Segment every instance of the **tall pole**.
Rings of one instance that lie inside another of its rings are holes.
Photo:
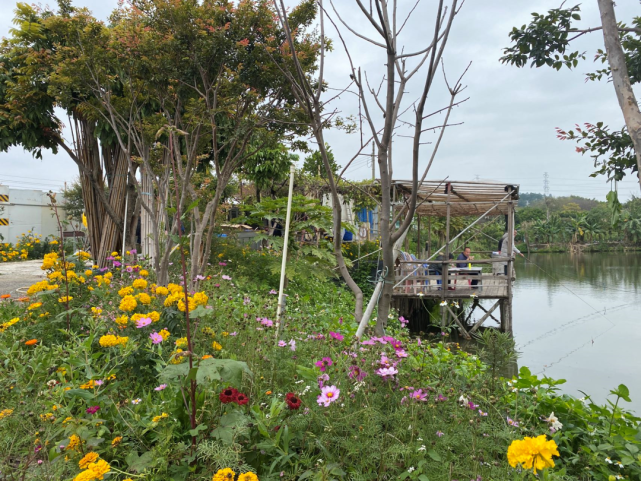
[[[376,180],[375,179],[375,144],[376,143],[372,142],[372,155],[371,159],[372,169],[372,181]]]
[[[128,187],[126,187],[126,194],[125,209],[123,219],[124,219],[123,226],[123,233],[122,250],[121,254],[122,260],[121,258],[122,264],[121,266],[123,270],[125,267],[125,246],[127,226],[128,201]]]
[[[281,330],[281,318],[285,302],[284,295],[284,288],[286,269],[290,223],[291,212],[295,171],[295,167],[293,164],[290,168],[290,175],[288,199],[286,217],[286,221],[284,237],[284,242],[282,258],[280,281],[279,287],[277,312],[276,321],[276,337],[279,337]],[[334,235],[340,235],[340,231],[339,233],[334,233]]]
[[[449,288],[448,281],[449,283],[449,264],[450,242],[450,219],[451,209],[450,204],[451,184],[447,182],[446,187],[447,191],[446,212],[446,233],[445,256],[445,262],[442,266],[442,302],[444,302]],[[442,327],[446,327],[447,323],[447,309],[441,305],[442,315],[442,319],[441,321]]]

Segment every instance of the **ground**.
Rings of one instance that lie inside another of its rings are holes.
[[[42,260],[30,260],[28,261],[0,263],[0,294],[10,294],[14,297],[26,294],[26,288],[45,277],[45,272],[40,268],[42,264]],[[20,288],[24,288],[19,291]]]

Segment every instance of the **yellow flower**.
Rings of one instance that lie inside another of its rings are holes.
[[[66,450],[75,450],[80,446],[81,442],[80,438],[76,435],[74,434],[72,435],[71,435],[69,439],[69,443],[67,445]]]
[[[91,310],[94,317],[96,317],[100,315],[102,311],[102,309],[101,308],[93,307],[92,306]]]
[[[143,317],[147,317],[151,319],[152,319],[153,322],[156,322],[160,320],[160,313],[156,311],[152,311],[148,313]]]
[[[118,294],[120,297],[124,297],[133,293],[133,287],[129,286],[121,288],[118,292]]]
[[[256,474],[252,472],[246,472],[248,473],[243,473],[239,475],[237,481],[258,481],[258,478]]]
[[[93,271],[91,270],[86,270],[85,272],[85,276],[88,277],[90,277],[93,273]]]
[[[60,298],[59,298],[58,302],[61,303],[67,303],[72,301],[73,299],[73,297],[71,296],[64,296]]]
[[[117,447],[122,441],[123,438],[120,436],[118,436],[114,438],[111,443],[112,447],[113,448]]]
[[[235,472],[230,468],[226,468],[221,470],[220,470],[216,473],[212,479],[212,481],[233,481],[235,477]]]
[[[164,411],[161,415],[153,417],[152,422],[157,423],[166,418],[170,416],[166,413]]]
[[[218,351],[221,350],[222,350],[222,345],[215,341],[213,341],[212,345],[213,349]]]
[[[5,409],[1,411],[0,412],[0,420],[9,416],[13,413],[13,409]]]
[[[170,292],[169,291],[166,287],[160,286],[158,287],[156,287],[155,291],[157,295],[164,296],[168,296],[166,295]]]
[[[193,297],[188,297],[188,301],[189,311],[193,311],[196,307],[196,304]],[[177,306],[179,311],[184,312],[185,312],[185,310],[184,295],[178,302]]]
[[[89,452],[79,461],[79,465],[80,469],[86,469],[87,467],[90,463],[94,463],[99,457],[98,453],[93,452]]]
[[[513,467],[521,466],[522,468],[527,470],[532,469],[535,475],[538,469],[539,470],[555,466],[552,456],[559,456],[557,446],[554,440],[547,441],[546,435],[541,435],[535,438],[526,437],[522,440],[514,440],[508,449],[507,455],[509,464]]]
[[[170,333],[166,329],[163,329],[157,333],[162,336],[164,342],[169,336],[170,338]]]
[[[147,293],[141,292],[143,293],[138,294],[137,297],[141,304],[146,305],[150,304],[151,302],[151,298]]]
[[[138,289],[146,289],[148,285],[147,281],[144,279],[135,279],[132,284],[133,288]]]
[[[139,273],[142,277],[146,277],[150,274],[149,273],[147,270],[143,269],[139,271]]]
[[[122,326],[126,326],[128,322],[128,316],[124,315],[121,316],[114,319],[114,320],[118,325]]]
[[[89,464],[88,469],[93,472],[96,479],[102,480],[104,475],[110,471],[110,466],[105,460],[100,460],[96,462]]]
[[[73,481],[92,481],[96,479],[96,477],[93,471],[88,469],[80,473],[75,477],[74,477]]]
[[[196,292],[193,297],[194,303],[198,306],[202,305],[202,306],[206,305],[208,300],[208,296],[203,292]]]
[[[187,347],[188,343],[188,341],[186,337],[182,337],[175,341],[176,348],[177,347],[181,348],[183,347]]]
[[[88,228],[87,218],[84,212],[82,214],[82,223],[85,228]]]
[[[0,333],[4,332],[5,330],[15,324],[20,321],[20,318],[14,318],[4,323],[0,324]]]
[[[184,352],[183,351],[182,349],[176,349],[172,354],[171,353],[172,357],[170,361],[171,364],[179,364],[186,360],[186,357],[181,355],[180,353]]]
[[[93,380],[91,380],[79,386],[81,390],[82,389],[91,389],[95,387],[95,381]]]
[[[102,347],[112,347],[120,345],[125,345],[128,341],[128,337],[115,336],[108,334],[110,335],[105,335],[100,338],[99,343]]]
[[[119,309],[126,312],[130,312],[134,310],[137,306],[137,302],[135,298],[133,296],[129,295],[125,295],[123,299],[121,301],[119,307]]]

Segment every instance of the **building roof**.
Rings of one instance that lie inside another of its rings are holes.
[[[508,206],[510,201],[515,201],[519,199],[519,185],[500,182],[476,181],[456,181],[445,179],[443,180],[425,180],[419,186],[417,202],[417,214],[429,216],[446,216],[448,201],[450,206],[450,216],[479,216],[492,209],[487,215],[504,215],[508,213]],[[402,200],[403,197],[409,197],[412,189],[412,181],[399,180],[393,182],[393,187],[396,191],[396,201]]]

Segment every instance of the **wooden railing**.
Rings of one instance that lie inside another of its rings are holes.
[[[489,259],[469,260],[443,260],[439,261],[433,260],[400,261],[395,270],[395,293],[412,295],[429,294],[433,297],[438,297],[437,291],[442,291],[443,286],[447,286],[448,291],[462,290],[481,293],[484,288],[508,288],[508,278],[503,272],[499,274],[479,272],[471,273],[465,268],[457,268],[453,269],[449,266],[459,264],[457,263],[480,267],[500,263],[506,264],[510,260],[507,256]]]

